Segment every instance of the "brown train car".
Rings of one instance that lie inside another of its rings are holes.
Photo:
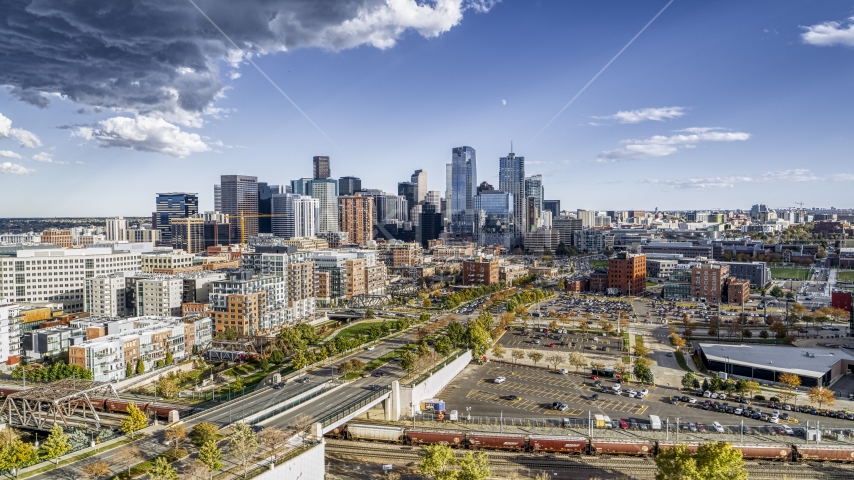
[[[596,455],[603,454],[632,455],[638,455],[645,456],[654,454],[654,445],[652,441],[644,440],[625,440],[603,439],[591,439],[590,444],[590,453]]]
[[[9,395],[9,394],[16,393],[22,391],[22,389],[13,388],[9,388],[7,387],[5,388],[0,388],[0,396],[5,397]]]
[[[466,437],[470,448],[475,449],[483,448],[486,449],[511,450],[525,450],[525,437],[522,435],[498,434],[470,433]]]
[[[431,431],[407,430],[406,435],[408,442],[412,445],[434,444],[447,445],[454,447],[460,447],[464,446],[464,432]]]
[[[326,434],[327,436],[334,437],[343,437],[344,434],[346,430],[347,424],[343,424],[334,428]]]
[[[795,453],[795,461],[802,461],[818,460],[827,461],[839,461],[850,462],[854,461],[854,446],[849,446],[845,447],[839,446],[796,445],[793,446]]]
[[[674,442],[664,442],[658,441],[658,453],[669,448],[679,445]],[[692,453],[696,453],[700,444],[698,443],[687,443],[681,442],[678,444],[683,444],[687,446],[689,451]]]
[[[556,452],[578,453],[581,454],[585,453],[587,446],[587,437],[546,436],[538,435],[529,435],[529,445],[531,451]]]
[[[791,445],[778,444],[762,445],[733,445],[733,448],[741,451],[744,459],[752,459],[787,460],[791,458],[792,453],[792,449]]]
[[[140,403],[117,400],[105,400],[105,411],[110,412],[123,413],[127,413],[127,407],[129,403],[135,403],[140,410],[144,411],[148,405],[148,403]]]
[[[190,412],[193,409],[190,407],[186,407],[170,405],[155,405],[150,403],[145,405],[145,408],[139,407],[147,413],[153,414],[161,418],[168,418],[170,412],[174,410],[179,412],[179,417],[183,416]]]

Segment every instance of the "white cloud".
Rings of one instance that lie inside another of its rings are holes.
[[[237,71],[233,71],[229,73],[229,77],[232,81],[241,77],[241,73]]]
[[[809,26],[800,27],[806,31],[801,34],[802,40],[808,44],[818,46],[834,46],[838,45],[854,47],[854,17],[849,17],[847,27],[839,22],[831,21]]]
[[[22,156],[14,152],[10,151],[0,151],[0,157],[2,157],[20,159],[22,158]]]
[[[24,129],[14,128],[11,127],[12,121],[7,117],[0,113],[0,139],[9,138],[14,138],[18,140],[21,147],[28,148],[34,148],[41,147],[42,143],[38,137],[33,133]]]
[[[98,128],[84,127],[79,128],[72,135],[89,140],[97,140],[101,147],[116,147],[131,148],[141,151],[155,152],[174,157],[182,158],[194,153],[210,151],[211,149],[201,138],[198,134],[183,132],[176,126],[163,119],[144,116],[138,116],[134,118],[122,117],[115,117],[100,121]]]
[[[85,163],[81,161],[77,161],[74,163],[81,165],[82,165]]]
[[[734,188],[736,184],[747,183],[770,183],[793,182],[840,181],[854,181],[854,174],[842,174],[818,175],[806,169],[792,169],[776,172],[769,172],[748,176],[688,177],[690,178],[664,180],[654,179],[645,179],[638,183],[661,185],[676,189],[701,189]]]
[[[694,148],[699,144],[711,142],[723,142],[744,141],[750,138],[752,134],[741,132],[724,132],[717,128],[701,127],[695,127],[678,131],[688,133],[669,136],[659,135],[640,140],[628,140],[622,141],[626,146],[619,149],[602,152],[596,162],[605,163],[659,157],[670,155],[676,152],[681,148]]]
[[[623,124],[635,124],[650,120],[655,121],[662,121],[683,116],[685,107],[660,107],[658,108],[648,108],[636,110],[624,111],[619,111],[614,115],[599,117],[593,117],[600,119],[613,120]]]
[[[29,174],[34,172],[36,170],[29,169],[17,164],[14,164],[10,162],[0,163],[0,174],[13,175],[24,175]]]

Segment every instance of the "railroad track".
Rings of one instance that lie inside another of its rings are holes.
[[[652,459],[631,457],[609,456],[534,454],[519,452],[487,451],[480,450],[488,455],[493,470],[512,471],[523,468],[535,471],[564,471],[601,470],[641,478],[654,478],[657,470]],[[854,467],[845,464],[816,462],[794,463],[788,462],[748,461],[746,466],[751,480],[779,480],[784,476],[789,480],[848,480],[854,477]],[[361,442],[333,439],[327,439],[326,452],[342,456],[375,459],[377,463],[392,462],[400,462],[412,466],[421,460],[420,448],[391,444]],[[459,449],[454,451],[459,458],[468,450]]]

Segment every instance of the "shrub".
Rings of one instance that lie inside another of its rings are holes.
[[[760,401],[764,401],[765,399],[766,398],[762,395],[755,395],[754,398],[755,400]]]
[[[776,403],[780,402],[780,399],[778,397],[774,396],[771,396],[769,400],[770,402],[774,402]]]

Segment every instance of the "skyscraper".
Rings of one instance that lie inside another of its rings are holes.
[[[127,240],[127,220],[120,216],[117,217],[106,218],[106,240],[119,242]]]
[[[415,199],[415,203],[419,203],[425,200],[428,188],[428,183],[427,172],[421,169],[415,171],[411,177],[411,182],[416,185]]]
[[[449,162],[446,166],[446,187],[444,200],[442,209],[444,221],[449,223],[451,219],[451,205],[453,170],[453,164]]]
[[[229,222],[232,226],[232,233],[234,238],[241,238],[242,233],[246,238],[258,235],[258,218],[253,216],[258,214],[258,186],[257,177],[240,175],[221,175],[221,201],[222,213],[230,215]],[[243,222],[244,232],[241,232],[240,214],[245,215]]]
[[[339,210],[340,231],[349,233],[349,242],[364,245],[369,241],[373,239],[373,198],[369,197],[364,197],[358,193],[351,196],[338,196]]]
[[[398,182],[398,195],[403,196],[407,199],[408,205],[410,209],[418,203],[417,195],[418,187],[416,183],[410,182]]]
[[[337,181],[328,177],[327,179],[316,179],[309,182],[308,188],[310,196],[319,200],[319,220],[318,231],[321,233],[331,231],[335,232],[339,231],[337,193]]]
[[[283,214],[287,215],[272,217],[272,233],[277,236],[288,239],[295,237],[313,237],[318,233],[320,204],[319,200],[306,195],[292,194],[274,194],[272,198],[272,209],[274,214]]]
[[[442,208],[441,193],[438,191],[428,191],[426,196],[424,200],[425,204],[434,205],[435,207],[435,213],[440,213],[444,209]]]
[[[513,248],[515,240],[515,230],[513,225],[515,201],[512,194],[498,190],[487,190],[480,193],[474,198],[476,227],[475,232],[475,240],[480,245],[502,245],[509,251]]]
[[[302,178],[291,181],[291,192],[282,192],[285,193],[291,193],[303,195],[308,195],[308,183],[313,180],[310,178]]]
[[[221,212],[221,185],[217,184],[215,185],[214,186],[214,211],[219,212]]]
[[[476,194],[477,181],[476,166],[476,152],[472,147],[464,146],[452,148],[452,181],[451,204],[451,233],[466,236],[472,237],[474,233],[474,198]]]
[[[528,206],[529,215],[528,228],[531,231],[541,226],[539,223],[541,216],[544,193],[542,179],[542,175],[534,175],[525,179],[525,194],[533,204]]]
[[[171,245],[171,219],[176,218],[186,218],[194,215],[198,213],[198,197],[196,193],[173,192],[174,193],[158,193],[156,199],[156,211],[153,215],[152,222],[152,228],[157,228],[160,232],[160,245]]]
[[[417,240],[421,243],[424,248],[428,248],[428,241],[438,239],[443,230],[443,218],[436,205],[428,203],[423,206],[422,212],[420,214],[418,236]]]
[[[525,191],[525,161],[524,157],[517,157],[512,151],[505,157],[500,157],[499,174],[499,190],[513,195],[514,203],[514,219],[515,245],[520,246],[524,244],[524,233],[528,231],[527,224],[527,205]]]
[[[361,180],[360,178],[352,176],[347,176],[339,178],[339,196],[345,196],[352,195],[362,189]]]
[[[272,214],[272,195],[284,193],[279,185],[269,185],[263,181],[258,184],[258,206],[259,214]],[[258,221],[259,233],[272,233],[272,217],[259,217]]]
[[[313,159],[313,179],[317,180],[326,179],[331,177],[330,160],[328,156],[314,156]]]
[[[543,209],[552,212],[552,219],[557,218],[560,214],[560,200],[543,200]]]

